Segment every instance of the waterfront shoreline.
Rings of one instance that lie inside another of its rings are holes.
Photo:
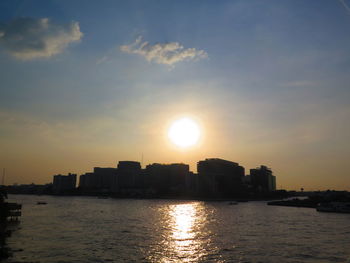
[[[238,197],[240,198],[205,198],[199,197],[177,196],[151,196],[153,197],[147,196],[130,196],[126,195],[124,196],[92,194],[62,194],[58,195],[52,194],[44,194],[18,193],[10,193],[10,195],[22,195],[37,196],[68,197],[94,197],[98,198],[103,197],[102,199],[124,199],[147,200],[158,200],[156,199],[163,200],[195,201],[216,202],[226,202],[233,201],[240,202],[263,201],[281,200],[281,198],[287,198],[285,197],[265,197],[253,198],[249,197],[245,198]]]

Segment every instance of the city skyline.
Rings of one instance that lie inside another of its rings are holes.
[[[273,175],[272,169],[264,165],[249,170],[249,174],[245,173],[246,169],[238,163],[217,158],[208,158],[197,161],[197,174],[190,171],[188,164],[182,163],[177,163],[163,164],[157,163],[149,164],[142,168],[140,162],[130,161],[119,161],[117,167],[94,167],[92,172],[90,171],[80,175],[72,173],[68,173],[68,175],[57,174],[53,176],[52,184],[40,185],[13,185],[14,191],[26,191],[39,194],[74,195],[98,195],[103,196],[157,198],[161,197],[186,198],[213,198],[217,199],[224,198],[266,198],[274,196],[285,196],[287,192],[284,190],[276,189],[276,176]]]
[[[0,68],[1,72],[0,99],[0,168],[6,168],[5,184],[47,183],[53,174],[83,173],[93,167],[112,167],[119,160],[133,160],[145,163],[187,163],[195,173],[197,160],[213,157],[237,161],[243,166],[252,168],[264,164],[272,168],[278,179],[277,188],[292,190],[350,190],[347,159],[350,154],[350,88],[350,15],[347,1],[333,1],[321,0],[316,3],[302,0],[234,1],[175,1],[103,1],[99,2],[73,1],[4,1],[0,2]],[[189,118],[195,121],[200,129],[199,141],[187,148],[175,146],[168,138],[169,128],[176,119]]]

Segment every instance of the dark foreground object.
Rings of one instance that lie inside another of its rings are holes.
[[[290,200],[286,200],[276,201],[272,201],[267,203],[268,205],[285,206],[297,207],[316,208],[318,203],[318,202],[308,199],[303,200],[297,199],[294,199]]]
[[[322,212],[350,213],[350,197],[349,193],[345,192],[340,192],[326,191],[328,192],[314,194],[305,199],[300,199],[296,198],[288,200],[272,201],[267,203],[269,205],[286,206],[299,207],[316,208],[317,211]]]
[[[11,252],[9,248],[6,246],[6,237],[10,236],[11,235],[11,231],[7,229],[8,223],[17,223],[19,222],[19,218],[21,215],[21,205],[16,203],[12,203],[4,202],[4,199],[8,197],[7,196],[6,192],[2,189],[0,189],[1,196],[0,197],[0,261],[5,258],[7,258],[11,256]]]
[[[327,203],[320,203],[316,208],[317,211],[322,212],[326,212],[345,213],[350,213],[350,202],[329,202]]]

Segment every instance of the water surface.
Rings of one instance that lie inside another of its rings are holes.
[[[226,262],[318,262],[350,262],[350,214],[319,213],[312,209],[287,207],[267,206],[265,202],[252,202],[229,205],[225,202],[176,201],[166,200],[100,199],[93,197],[65,197],[12,195],[9,200],[23,203],[21,223],[8,242],[9,246],[16,251],[8,262],[58,262],[63,263],[86,262]],[[37,201],[46,201],[48,205],[36,205]]]

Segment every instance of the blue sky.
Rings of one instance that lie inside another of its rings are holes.
[[[52,174],[72,172],[82,173],[96,166],[114,166],[119,159],[139,160],[142,152],[146,162],[187,162],[194,171],[196,161],[208,157],[220,157],[241,163],[247,170],[261,164],[270,165],[277,177],[278,185],[286,188],[325,189],[349,189],[346,158],[349,154],[350,81],[350,13],[346,6],[350,2],[331,0],[307,1],[292,1],[241,1],[2,1],[0,5],[0,119],[2,123],[0,130],[0,165],[8,170],[8,183],[50,182]],[[183,114],[193,116],[201,123],[204,135],[201,145],[185,152],[172,148],[164,138],[164,131],[171,120]]]

